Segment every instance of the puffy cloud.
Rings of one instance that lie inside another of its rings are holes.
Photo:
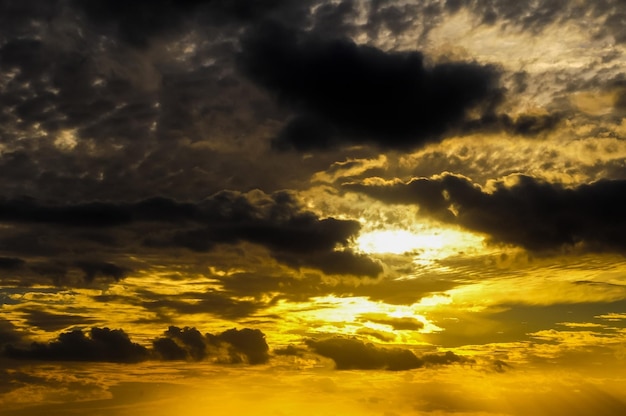
[[[407,370],[422,367],[424,363],[409,350],[403,349],[386,349],[377,347],[372,344],[366,344],[359,340],[351,338],[331,338],[325,340],[317,341],[311,340],[307,341],[307,345],[315,352],[321,355],[332,359],[336,363],[336,368],[340,370],[353,369],[377,369],[400,370]]]
[[[407,183],[400,182],[380,183],[367,182],[346,184],[346,189],[361,192],[390,203],[407,204],[419,204],[420,212],[445,222],[458,224],[470,230],[488,234],[493,241],[518,245],[534,251],[556,250],[581,244],[592,250],[603,250],[624,253],[626,249],[626,223],[621,208],[626,202],[626,180],[603,180],[570,188],[558,183],[552,183],[522,175],[514,175],[501,180],[491,182],[483,189],[465,177],[449,174],[436,177],[415,179]]]
[[[542,30],[554,23],[573,20],[580,21],[586,18],[596,18],[600,24],[591,29],[594,36],[611,35],[618,42],[626,42],[626,33],[623,27],[623,19],[626,13],[626,8],[623,2],[616,0],[602,0],[591,2],[572,2],[561,0],[537,2],[530,0],[523,0],[512,3],[505,0],[447,0],[446,9],[454,14],[463,9],[475,15],[485,24],[514,25],[526,30],[537,32]]]
[[[253,365],[266,363],[269,359],[269,348],[265,339],[265,334],[259,330],[247,328],[239,329],[234,328],[217,334],[202,334],[195,328],[170,326],[163,336],[152,340],[152,350],[133,342],[123,330],[93,327],[88,332],[78,329],[61,333],[58,338],[47,343],[35,342],[25,348],[17,347],[13,345],[22,339],[9,322],[0,321],[0,344],[6,344],[3,353],[8,358],[24,360],[105,362],[134,363],[151,359],[172,360],[185,360],[198,361],[211,359],[215,362],[232,364],[245,363]]]
[[[57,340],[46,343],[35,342],[27,349],[16,348],[10,345],[5,348],[4,354],[11,358],[20,359],[58,361],[85,361],[131,363],[146,360],[149,356],[148,349],[138,344],[132,342],[124,330],[94,327],[87,334],[81,330],[75,330],[60,334]]]
[[[269,348],[265,339],[265,335],[260,330],[256,329],[244,328],[240,330],[234,328],[223,332],[213,337],[208,338],[213,341],[217,340],[221,342],[229,344],[232,348],[236,355],[240,355],[246,358],[244,359],[251,364],[261,364],[267,362],[269,358]]]
[[[203,359],[207,356],[207,347],[205,337],[195,328],[186,327],[182,329],[171,325],[168,330],[163,334],[166,335],[153,341],[153,346],[156,352],[165,360],[171,360],[190,359],[195,361],[199,361]]]
[[[487,112],[496,105],[501,97],[499,86],[499,71],[494,67],[468,62],[446,63],[428,66],[424,62],[424,57],[419,52],[387,52],[368,46],[358,45],[348,40],[327,40],[320,37],[291,30],[279,25],[265,25],[251,32],[243,41],[243,50],[239,58],[240,68],[250,79],[267,89],[283,103],[295,111],[296,115],[275,141],[277,148],[292,147],[298,150],[321,149],[348,144],[373,143],[383,148],[411,148],[439,139],[454,126],[462,122],[470,109],[479,108]]]
[[[172,325],[164,334],[164,336],[153,341],[153,347],[158,356],[165,360],[188,360],[199,361],[209,357],[218,362],[227,363],[240,363],[244,362],[252,365],[266,363],[269,359],[269,349],[263,333],[257,329],[244,328],[240,330],[234,328],[215,335],[211,334],[202,335],[196,328],[179,328]]]
[[[426,365],[445,365],[455,363],[462,363],[472,361],[448,351],[443,354],[426,354],[419,358],[413,352],[407,349],[391,348],[383,348],[352,338],[330,338],[323,340],[307,340],[306,344],[317,354],[333,359],[338,370],[353,369],[385,369],[393,371],[408,370],[422,367]]]

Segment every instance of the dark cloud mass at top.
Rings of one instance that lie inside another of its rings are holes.
[[[626,220],[623,210],[626,203],[626,182],[622,180],[604,180],[575,187],[569,187],[522,175],[516,175],[503,180],[490,182],[486,189],[474,184],[468,178],[451,174],[431,178],[419,178],[406,183],[399,182],[383,184],[370,183],[362,184],[345,184],[346,189],[357,191],[389,203],[419,205],[421,212],[442,221],[460,225],[470,230],[487,234],[494,241],[518,245],[534,251],[542,251],[583,245],[586,249],[626,253]]]
[[[292,147],[298,150],[322,149],[344,144],[372,143],[384,148],[410,149],[438,139],[463,121],[468,111],[477,107],[484,112],[491,112],[502,96],[498,84],[499,73],[495,67],[463,62],[438,64],[428,67],[419,52],[387,52],[368,46],[360,46],[349,40],[325,39],[320,36],[294,31],[277,24],[268,24],[254,30],[244,38],[240,64],[243,72],[254,81],[269,90],[278,100],[296,111],[294,118],[285,128],[275,142],[276,147]]]

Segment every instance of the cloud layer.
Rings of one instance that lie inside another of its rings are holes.
[[[373,143],[383,148],[412,148],[438,139],[463,121],[469,110],[479,108],[488,113],[498,103],[501,93],[498,87],[498,71],[493,67],[469,62],[444,63],[426,67],[423,55],[417,52],[386,52],[369,46],[360,46],[349,40],[329,40],[313,35],[293,31],[277,25],[267,25],[250,32],[243,42],[240,65],[244,73],[255,82],[268,89],[283,104],[295,110],[296,114],[275,142],[278,148],[293,147],[298,150],[322,149],[343,144]]]
[[[493,241],[518,245],[533,251],[555,250],[582,245],[585,249],[624,253],[626,249],[626,228],[622,208],[626,202],[626,182],[619,180],[604,180],[571,188],[558,183],[551,183],[524,175],[515,175],[499,181],[492,181],[483,189],[465,177],[449,174],[431,178],[420,178],[405,182],[378,183],[374,181],[344,185],[346,189],[360,192],[388,203],[419,205],[421,213],[447,223],[457,224],[469,230],[487,234]]]

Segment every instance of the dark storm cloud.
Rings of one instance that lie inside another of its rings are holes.
[[[7,345],[4,352],[7,357],[18,359],[56,361],[85,361],[130,363],[143,361],[149,357],[149,351],[144,347],[131,341],[126,333],[121,330],[111,330],[107,328],[93,328],[87,334],[78,329],[60,334],[57,340],[47,343],[34,342],[28,349],[22,349]]]
[[[153,341],[153,348],[160,358],[166,360],[188,360],[199,361],[208,358],[215,358],[218,362],[234,364],[245,362],[252,365],[266,363],[269,358],[269,349],[263,333],[257,329],[244,328],[240,330],[234,328],[217,334],[207,334],[203,335],[195,328],[170,326],[163,336]]]
[[[124,278],[130,269],[114,261],[116,248],[149,251],[163,251],[174,248],[183,248],[198,252],[212,251],[220,244],[231,245],[246,242],[266,247],[274,258],[294,268],[310,267],[334,274],[349,274],[375,276],[382,271],[382,266],[365,256],[349,251],[335,251],[337,247],[345,246],[356,236],[360,228],[358,221],[322,218],[304,209],[290,192],[278,192],[268,195],[256,190],[247,194],[231,191],[222,191],[198,202],[181,202],[164,198],[154,198],[131,203],[93,202],[74,204],[42,204],[30,198],[0,200],[0,222],[19,225],[25,230],[21,234],[7,235],[0,243],[1,249],[21,255],[46,255],[60,257],[68,253],[46,250],[45,242],[57,242],[52,246],[58,251],[62,246],[73,247],[71,256],[81,254],[81,258],[71,261],[59,260],[35,265],[29,269],[62,277],[71,269],[83,271],[83,278],[87,283],[99,277],[117,280]],[[28,232],[28,227],[40,227],[35,235]],[[18,264],[6,257],[6,266]],[[81,248],[86,239],[89,249]],[[95,232],[99,238],[92,238]]]
[[[485,112],[490,112],[501,98],[502,91],[498,88],[499,72],[495,67],[463,62],[438,64],[430,67],[425,65],[423,56],[417,52],[387,52],[368,46],[358,45],[349,40],[332,40],[288,29],[280,25],[273,24],[262,26],[250,32],[242,42],[243,50],[239,57],[239,66],[244,74],[276,96],[280,102],[292,108],[297,113],[275,142],[278,148],[292,147],[298,150],[323,149],[344,144],[373,143],[383,148],[413,148],[438,139],[464,119],[468,110],[479,107]]]
[[[352,275],[375,277],[383,271],[382,265],[379,263],[362,254],[355,253],[349,250],[320,253],[304,254],[296,256],[286,256],[282,255],[276,256],[277,259],[294,268],[307,267],[311,267],[322,271],[327,274]]]
[[[346,189],[364,193],[372,197],[391,203],[420,205],[420,212],[447,223],[458,224],[470,230],[487,234],[493,241],[518,245],[534,251],[545,251],[582,245],[585,249],[626,253],[626,221],[622,211],[626,201],[626,180],[603,180],[570,188],[558,183],[549,183],[539,179],[521,175],[512,176],[489,184],[489,189],[483,189],[465,177],[446,174],[438,177],[415,179],[407,183],[378,184],[356,183],[345,185]]]
[[[367,344],[352,338],[333,338],[325,340],[319,341],[308,340],[307,345],[315,352],[323,356],[330,358],[334,361],[338,370],[359,369],[385,369],[394,371],[414,369],[422,367],[425,364],[409,350],[403,349],[388,349],[376,347],[372,344]]]
[[[26,263],[24,260],[18,258],[10,257],[0,257],[0,270],[13,271],[21,269]]]
[[[173,360],[188,359],[196,361],[204,360],[207,354],[207,347],[205,337],[195,328],[184,327],[183,329],[171,325],[166,332],[165,330],[164,337],[153,340],[153,347],[158,354],[165,360]]]
[[[369,343],[365,343],[355,338],[341,338],[337,337],[319,341],[309,340],[305,343],[317,354],[330,358],[334,361],[338,370],[359,369],[384,369],[392,371],[399,371],[420,368],[426,365],[446,365],[456,363],[463,363],[472,361],[448,351],[442,354],[426,354],[419,358],[413,352],[407,349],[389,348],[381,348]]]

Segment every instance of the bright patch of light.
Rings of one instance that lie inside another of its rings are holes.
[[[445,236],[441,234],[431,233],[417,234],[404,230],[381,230],[362,234],[357,240],[357,244],[360,250],[367,253],[381,253],[402,254],[408,252],[426,249],[433,249],[437,250],[443,248],[446,244]]]
[[[416,255],[416,261],[423,260],[429,260],[445,258],[462,252],[467,253],[482,249],[484,238],[473,234],[452,229],[436,228],[425,228],[418,231],[412,231],[397,229],[366,232],[360,235],[356,242],[357,249],[365,253],[374,254],[399,254],[410,253]]]

